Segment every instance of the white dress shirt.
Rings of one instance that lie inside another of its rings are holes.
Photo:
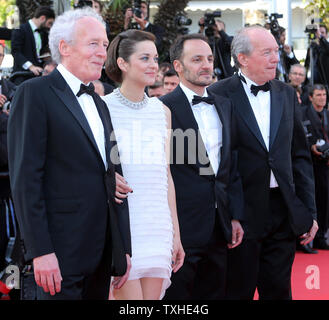
[[[106,154],[105,149],[105,142],[104,129],[103,124],[93,99],[90,95],[85,93],[78,97],[76,96],[80,89],[82,82],[70,72],[61,64],[57,65],[57,69],[61,74],[73,92],[77,99],[86,118],[94,137],[100,153],[106,168],[107,168]]]
[[[193,96],[197,94],[185,86],[181,82],[180,84],[181,88],[185,94],[190,104],[195,118],[198,125],[201,136],[208,154],[209,160],[213,170],[216,176],[219,167],[220,161],[220,149],[222,146],[222,124],[219,117],[216,109],[214,105],[209,105],[208,103],[202,102],[198,104],[192,105]],[[206,89],[203,96],[204,97],[208,96]]]
[[[245,78],[246,82],[242,81],[243,86],[250,103],[265,144],[267,150],[269,150],[270,128],[270,118],[271,104],[270,91],[264,92],[266,91],[259,91],[256,97],[252,92],[251,94],[250,88],[252,84],[257,86],[257,84],[251,80],[241,72],[239,73]],[[270,184],[270,188],[278,187],[278,184],[271,169]]]

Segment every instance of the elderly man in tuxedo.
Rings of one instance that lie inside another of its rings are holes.
[[[22,236],[22,244],[26,261],[32,261],[39,299],[108,299],[110,275],[123,276],[115,283],[119,287],[126,281],[129,272],[131,249],[127,204],[124,199],[119,213],[115,200],[115,165],[118,159],[113,158],[114,142],[111,137],[112,127],[110,116],[105,105],[98,95],[94,93],[91,82],[99,78],[105,60],[108,41],[102,18],[90,8],[68,11],[57,18],[50,32],[49,42],[53,58],[59,65],[50,75],[29,80],[20,85],[13,100],[8,129],[9,170],[14,204]]]
[[[234,109],[233,113],[237,131],[238,171],[241,177],[244,195],[245,221],[243,225],[245,232],[245,238],[242,245],[230,251],[228,267],[229,272],[227,298],[232,299],[252,299],[257,286],[260,299],[291,299],[291,288],[290,284],[292,263],[295,255],[296,237],[301,237],[301,243],[306,244],[313,240],[317,229],[312,161],[301,121],[300,109],[294,89],[280,81],[274,80],[278,61],[278,45],[273,36],[264,28],[255,26],[242,29],[236,34],[232,43],[232,52],[238,73],[227,79],[217,82],[209,88],[209,93],[231,99]]]
[[[212,81],[213,66],[214,58],[206,37],[200,34],[190,34],[179,37],[172,46],[170,52],[171,60],[180,80],[180,84],[170,93],[160,98],[170,109],[172,114],[173,144],[173,155],[171,165],[171,169],[176,191],[177,210],[183,247],[186,253],[184,264],[180,270],[172,275],[172,284],[166,292],[165,299],[208,299],[215,300],[225,298],[227,245],[231,248],[238,246],[242,242],[243,232],[239,221],[243,218],[243,209],[242,188],[239,177],[236,172],[237,157],[234,148],[234,127],[232,123],[232,105],[228,99],[221,97],[211,98],[206,89]]]

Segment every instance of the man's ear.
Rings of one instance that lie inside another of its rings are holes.
[[[71,47],[66,41],[62,39],[61,41],[60,39],[59,46],[59,51],[61,55],[61,56],[65,57],[69,56],[71,51]]]
[[[117,58],[117,64],[120,70],[126,72],[127,72],[127,63],[122,57],[118,57],[120,58]]]
[[[238,61],[240,65],[244,67],[248,66],[248,60],[249,60],[247,55],[242,53],[239,53],[237,56]]]
[[[175,70],[177,73],[181,73],[183,71],[183,67],[181,62],[178,60],[174,60],[173,62],[173,66]]]

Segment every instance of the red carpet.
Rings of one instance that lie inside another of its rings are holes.
[[[292,294],[293,300],[329,300],[329,250],[318,250],[318,254],[306,254],[297,252],[294,262],[292,272]],[[258,300],[258,295],[256,291],[254,299]]]
[[[305,254],[297,252],[293,266],[292,275],[292,294],[294,300],[329,300],[329,250],[318,250],[318,254]]]

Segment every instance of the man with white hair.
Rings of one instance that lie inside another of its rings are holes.
[[[245,231],[244,240],[240,246],[229,251],[228,264],[228,280],[227,299],[253,299],[256,287],[257,287],[260,299],[291,299],[291,271],[294,258],[297,236],[302,245],[312,241],[318,228],[316,218],[313,172],[310,154],[301,121],[300,109],[294,89],[280,81],[274,80],[278,61],[278,45],[274,37],[265,28],[253,26],[240,30],[234,37],[232,44],[232,55],[239,73],[213,84],[208,90],[212,94],[230,98],[233,104],[233,121],[236,125],[237,131],[236,135],[237,147],[238,171],[241,177],[244,198],[245,220],[242,224]]]
[[[23,83],[19,88],[13,102],[8,129],[10,178],[15,208],[22,236],[22,244],[26,261],[33,261],[34,275],[38,288],[38,299],[108,299],[110,275],[123,276],[117,286],[123,285],[129,274],[131,247],[127,204],[124,199],[119,213],[115,203],[115,167],[111,159],[114,143],[110,138],[112,127],[111,120],[105,104],[94,92],[92,82],[100,77],[108,44],[105,28],[101,17],[90,8],[68,11],[58,17],[50,31],[49,43],[53,59],[58,63],[58,67],[48,76],[32,79]]]

